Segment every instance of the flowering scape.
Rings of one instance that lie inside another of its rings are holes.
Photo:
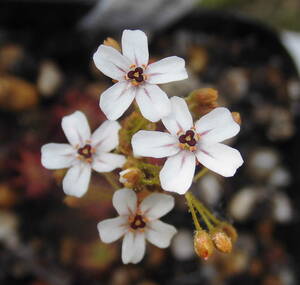
[[[233,176],[244,162],[238,150],[221,143],[235,136],[240,130],[239,113],[232,113],[224,107],[217,107],[215,89],[201,89],[193,91],[186,99],[174,96],[170,98],[157,84],[183,80],[188,77],[184,59],[172,56],[153,62],[149,61],[147,37],[141,30],[124,30],[122,37],[122,48],[112,39],[99,46],[93,57],[96,67],[104,74],[112,79],[115,84],[100,95],[100,107],[107,118],[92,134],[87,119],[83,113],[78,111],[64,117],[61,125],[69,144],[50,143],[43,146],[41,160],[43,166],[48,169],[61,169],[68,168],[62,184],[65,194],[78,197],[82,197],[88,191],[92,170],[106,174],[121,168],[119,181],[125,188],[115,190],[112,203],[119,216],[102,221],[97,226],[102,243],[110,243],[122,238],[122,263],[139,263],[145,255],[146,240],[160,248],[165,248],[169,246],[172,238],[177,232],[175,227],[159,220],[174,208],[174,197],[161,191],[166,191],[184,195],[196,229],[194,239],[195,252],[206,260],[212,253],[214,248],[225,253],[229,253],[237,237],[236,231],[230,224],[215,217],[189,190],[193,182],[197,181],[209,170],[226,177]],[[133,102],[134,107],[132,113],[123,115]],[[203,95],[208,105],[203,103]],[[121,118],[121,124],[115,120]],[[203,221],[207,230],[202,227]]]

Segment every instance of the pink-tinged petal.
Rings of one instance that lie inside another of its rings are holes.
[[[173,226],[165,223],[159,220],[157,220],[150,222],[147,226],[148,228],[146,232],[146,239],[151,243],[156,246],[160,248],[167,248],[170,244],[171,240],[173,237],[177,232],[176,228]]]
[[[174,199],[172,196],[164,194],[157,193],[153,193],[148,196],[142,201],[140,205],[140,209],[143,215],[147,217],[148,220],[153,220],[158,219],[163,216],[165,215],[173,209],[174,205]]]
[[[79,111],[76,111],[70,115],[63,117],[62,122],[62,128],[67,138],[71,145],[75,146],[73,147],[80,146],[84,146],[91,136],[90,128],[86,117],[83,113]]]
[[[123,55],[130,59],[131,63],[131,64],[135,64],[135,65],[140,67],[143,65],[147,66],[149,58],[148,44],[147,37],[145,33],[139,30],[124,30],[122,36],[122,51]]]
[[[131,263],[136,264],[140,262],[143,258],[145,254],[146,243],[145,242],[145,234],[142,232],[136,232],[134,238],[134,246],[133,251],[134,249],[134,255],[132,256]]]
[[[100,237],[103,243],[111,243],[117,240],[123,236],[126,233],[128,224],[128,220],[125,216],[120,216],[115,218],[109,219],[99,222],[97,226]]]
[[[124,264],[133,263],[135,264],[141,261],[145,253],[145,234],[143,233],[137,233],[127,232],[124,237],[122,245],[122,260]]]
[[[113,205],[116,210],[120,216],[124,215],[127,216],[135,212],[136,211],[137,203],[137,197],[134,191],[130,189],[124,188],[122,188],[114,193],[113,198]]]
[[[77,197],[81,197],[87,192],[90,180],[91,174],[91,167],[89,164],[80,162],[72,166],[67,172],[63,180],[63,189],[65,193],[65,194]]]
[[[170,114],[171,110],[171,104],[166,93],[162,90],[156,85],[144,84],[138,88],[136,99],[138,105],[143,116],[147,119],[152,122],[156,122],[162,118]]]
[[[97,153],[93,156],[92,167],[95,171],[100,172],[108,172],[112,171],[117,168],[121,168],[124,164],[126,160],[125,156],[112,153],[101,152]]]
[[[241,156],[239,151],[226,145],[220,143],[208,144],[200,143],[198,145],[198,149],[196,153],[197,158],[200,163],[209,169],[223,176],[228,177],[233,176],[238,168],[243,164],[243,160]]]
[[[209,113],[205,115],[198,120],[195,125],[197,133],[199,133],[201,137],[201,141],[205,143],[218,142],[228,139],[234,136],[239,132],[240,128],[239,124],[236,123],[233,118],[231,113],[228,109],[223,107],[218,107],[220,108],[216,108]]]
[[[188,108],[188,107],[184,99],[176,96],[175,96],[170,99],[172,108],[170,115],[162,119],[162,121],[167,130],[171,133],[175,135],[179,132],[189,130],[193,125],[193,120]]]
[[[134,99],[136,92],[136,87],[132,86],[129,82],[123,81],[115,84],[102,93],[100,97],[100,107],[109,120],[116,120],[123,115],[123,114],[128,108]]]
[[[105,121],[95,130],[91,137],[91,144],[97,151],[108,152],[109,152],[117,147],[119,143],[119,136],[118,134],[121,127],[119,123],[116,121]]]
[[[100,45],[96,52],[94,53],[93,58],[94,62],[96,66],[102,73],[111,78],[119,81],[124,80],[125,80],[125,76],[130,68],[131,62],[125,57],[115,49],[111,47],[103,45]]]
[[[58,169],[69,168],[76,159],[76,151],[71,145],[67,144],[50,143],[43,146],[42,145],[41,152],[41,162],[44,167],[48,169]]]
[[[176,154],[180,150],[179,143],[177,138],[169,134],[164,132],[154,131],[146,131],[142,130],[133,135],[131,143],[133,150],[135,156],[144,156],[149,157],[160,158],[170,156]]]
[[[161,84],[175,81],[182,80],[188,78],[188,75],[185,68],[185,63],[184,59],[181,58],[176,56],[171,56],[158,61],[153,63],[148,66],[145,73],[147,74],[147,82],[151,83],[152,84]]]
[[[195,157],[194,153],[187,151],[181,151],[175,155],[168,158],[160,172],[160,180],[162,188],[167,191],[175,192],[179,194],[183,194],[190,188],[194,176],[195,168]]]

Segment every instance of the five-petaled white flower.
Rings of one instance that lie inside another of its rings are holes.
[[[125,158],[123,155],[108,153],[118,145],[118,133],[120,126],[118,122],[114,121],[106,121],[91,134],[90,127],[84,114],[78,110],[72,114],[64,117],[62,120],[62,128],[70,144],[66,144],[50,143],[43,146],[41,150],[42,154],[41,161],[43,166],[48,169],[57,169],[70,168],[67,172],[63,180],[63,190],[68,195],[79,197],[85,194],[88,188],[91,175],[91,168],[98,172],[109,172],[117,168],[122,167],[125,162]]]
[[[134,191],[126,188],[124,188],[115,192],[113,198],[113,205],[120,216],[118,217],[101,221],[98,225],[98,230],[102,241],[106,243],[110,243],[115,241],[124,236],[122,247],[122,260],[124,264],[133,263],[135,264],[141,261],[145,253],[145,239],[160,248],[165,248],[169,246],[172,238],[177,231],[175,227],[158,220],[161,217],[168,213],[174,206],[174,198],[170,195],[155,193],[151,194],[145,198],[142,202],[138,201],[137,196]]]
[[[96,66],[101,72],[118,82],[101,94],[100,101],[100,107],[109,120],[116,120],[126,111],[135,98],[143,116],[150,121],[155,122],[170,113],[171,107],[167,94],[156,85],[164,83],[186,79],[188,76],[185,67],[185,61],[181,58],[174,56],[168,57],[153,63],[149,64],[149,56],[147,38],[144,32],[137,30],[124,30],[122,37],[122,54],[112,47],[101,45],[95,53],[93,59]]]
[[[233,119],[229,110],[222,107],[216,108],[209,113],[205,115],[193,124],[192,116],[184,99],[177,97],[171,98],[172,109],[171,114],[167,117],[162,119],[163,124],[170,133],[155,131],[140,131],[133,136],[132,143],[134,154],[138,156],[145,156],[157,158],[168,157],[160,173],[160,179],[161,185],[164,190],[176,192],[183,195],[191,186],[197,161],[209,169],[226,177],[233,176],[238,168],[244,163],[239,151],[221,143],[219,143],[234,136],[239,132],[240,127]]]

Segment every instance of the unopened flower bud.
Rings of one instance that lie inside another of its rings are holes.
[[[217,249],[221,252],[226,253],[230,253],[232,249],[232,242],[230,237],[222,230],[218,228],[217,228],[211,232],[211,237],[216,248]]]
[[[121,52],[121,49],[120,44],[114,39],[109,37],[105,39],[103,43],[104,45],[109,46],[114,48],[120,52]]]
[[[218,92],[216,89],[210,88],[200,88],[202,89],[197,89],[191,92],[187,98],[187,103],[188,101],[189,106],[192,110],[197,116],[202,116],[208,113],[218,106],[217,100],[218,98]]]
[[[119,173],[120,175],[119,181],[125,185],[125,187],[132,188],[134,188],[140,180],[142,176],[142,173],[140,169],[136,168],[129,168],[124,170]]]
[[[226,234],[228,235],[233,243],[237,240],[238,236],[236,229],[230,224],[225,222],[221,223],[218,227],[219,228]]]
[[[239,112],[232,112],[232,116],[234,120],[237,124],[241,125],[242,121],[241,122],[241,117]]]
[[[196,231],[194,238],[194,248],[197,255],[205,260],[207,260],[211,255],[213,251],[213,247],[214,248],[212,240],[209,234],[204,230],[198,230],[200,231]]]

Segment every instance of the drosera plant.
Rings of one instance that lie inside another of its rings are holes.
[[[221,107],[217,104],[218,94],[216,90],[209,88],[195,90],[183,98],[169,96],[157,85],[188,78],[184,59],[174,56],[150,63],[146,33],[139,30],[124,30],[121,47],[116,40],[109,38],[98,48],[93,57],[96,67],[106,75],[113,79],[114,85],[100,95],[100,107],[108,119],[92,135],[85,116],[80,110],[62,118],[62,127],[70,144],[47,144],[42,147],[42,165],[48,169],[69,168],[63,182],[63,189],[67,195],[82,197],[88,189],[92,169],[104,176],[115,191],[112,202],[119,216],[99,222],[98,229],[102,242],[110,243],[122,238],[122,263],[138,263],[143,259],[146,249],[146,240],[162,249],[168,247],[177,231],[175,227],[159,220],[174,208],[174,195],[183,195],[195,226],[194,245],[196,254],[205,260],[209,258],[215,249],[224,253],[230,253],[238,234],[232,225],[214,216],[210,210],[189,190],[191,185],[203,177],[209,170],[226,177],[233,176],[244,162],[239,151],[221,142],[239,134],[241,119],[238,112],[231,113],[227,108]],[[112,173],[116,168],[119,172],[119,179]],[[134,101],[133,107],[123,115]],[[123,184],[123,188],[118,185]]]

